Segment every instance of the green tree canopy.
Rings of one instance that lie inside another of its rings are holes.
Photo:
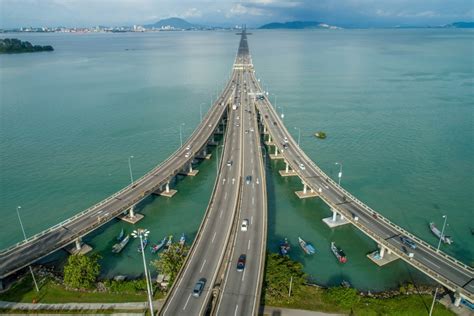
[[[303,271],[303,265],[300,263],[292,260],[287,256],[281,256],[275,253],[268,253],[266,258],[264,286],[266,290],[266,294],[270,296],[274,299],[288,299],[290,280],[292,277],[292,293],[296,293],[301,290],[306,281],[306,275]]]
[[[158,259],[152,262],[152,263],[159,272],[170,276],[170,284],[172,284],[176,276],[184,262],[186,256],[189,249],[187,246],[183,247],[178,244],[173,244],[165,251],[161,252]]]
[[[349,308],[353,306],[360,301],[360,297],[357,293],[357,290],[353,288],[339,287],[330,287],[325,293],[326,298],[344,308]]]
[[[93,287],[98,276],[100,271],[100,266],[98,262],[99,257],[101,256],[97,255],[88,256],[79,254],[77,255],[71,255],[68,260],[64,268],[64,283],[68,286],[74,288],[89,288]]]

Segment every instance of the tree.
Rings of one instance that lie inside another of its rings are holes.
[[[174,280],[185,260],[189,248],[185,246],[184,247],[178,244],[171,244],[168,249],[162,252],[157,260],[153,261],[152,263],[158,271],[170,277],[170,284],[172,284]]]
[[[304,285],[306,281],[306,275],[303,270],[303,265],[300,263],[292,260],[287,256],[281,256],[275,253],[269,253],[266,258],[265,271],[264,286],[266,290],[266,295],[270,296],[273,300],[288,299],[290,280],[292,277],[292,293],[297,294]]]
[[[91,256],[76,254],[78,255],[71,255],[68,260],[64,268],[64,283],[68,286],[74,288],[91,288],[93,287],[98,276],[100,271],[100,266],[98,262],[100,256],[96,254]]]

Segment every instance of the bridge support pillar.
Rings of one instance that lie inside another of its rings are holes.
[[[177,190],[171,189],[170,188],[170,181],[168,181],[165,186],[165,190],[163,191],[162,189],[159,191],[154,194],[156,194],[167,197],[171,197],[175,195],[177,192]]]
[[[267,134],[267,129],[265,124],[263,124],[263,133],[266,134]]]
[[[454,298],[455,296],[454,305],[454,306],[459,307],[461,303],[462,298],[461,295],[460,295],[456,293],[455,292]]]
[[[132,205],[129,210],[128,213],[129,214],[123,214],[117,217],[120,219],[128,223],[133,224],[137,223],[139,221],[144,218],[144,215],[142,214],[135,213],[134,210],[135,205]]]
[[[342,225],[349,224],[349,220],[345,219],[343,215],[339,213],[336,209],[332,208],[331,209],[332,213],[333,213],[331,217],[323,218],[322,221],[331,228],[334,228]]]
[[[181,172],[180,173],[181,175],[190,176],[196,176],[198,174],[199,170],[194,170],[192,166],[192,162],[190,162],[188,166]],[[168,186],[168,192],[169,190],[169,184]]]
[[[301,199],[316,197],[320,195],[314,191],[312,188],[309,188],[310,190],[308,191],[308,187],[306,183],[303,180],[302,182],[303,186],[303,190],[301,191],[296,191],[295,194]]]
[[[383,266],[389,263],[398,259],[398,256],[394,254],[391,250],[380,244],[378,245],[379,249],[375,251],[368,254],[367,255],[368,258],[379,266]]]
[[[207,146],[205,145],[200,155],[195,157],[199,159],[204,159],[209,160],[211,158],[211,154],[208,154],[207,151]]]
[[[91,251],[92,249],[92,247],[82,242],[82,240],[79,236],[74,242],[74,243],[67,246],[65,248],[66,251],[73,255],[78,254],[85,254]]]
[[[289,165],[287,161],[285,161],[286,166],[285,169],[286,170],[279,170],[279,174],[283,177],[296,176],[297,174],[294,170],[290,170],[289,167]]]

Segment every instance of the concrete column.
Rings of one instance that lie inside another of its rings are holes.
[[[288,173],[289,171],[289,165],[287,161],[285,161],[286,167],[285,172]]]
[[[334,209],[333,212],[332,220],[334,223],[337,219],[337,213]]]
[[[134,218],[135,216],[134,210],[134,206],[133,204],[129,210],[129,216],[130,218]]]
[[[265,123],[263,126],[263,131],[265,135],[267,133],[267,129]]]
[[[166,183],[165,192],[168,193],[170,192],[169,186],[170,182],[169,181]]]
[[[190,163],[189,166],[189,173],[192,173],[193,172],[192,163]]]
[[[379,252],[380,258],[383,258],[385,253],[385,247],[381,245],[380,244],[380,248]]]
[[[275,156],[279,155],[278,154],[278,149],[276,145],[275,147]]]
[[[341,212],[340,217],[342,221],[344,218],[344,216]]]
[[[462,298],[459,294],[455,294],[455,298],[454,305],[457,307],[459,307],[461,302]]]
[[[387,248],[387,253],[390,254],[392,253],[391,249]]]
[[[203,151],[202,155],[205,157],[207,154],[207,148],[205,145]]]
[[[303,182],[303,187],[304,185],[303,190],[303,194],[306,194],[307,192],[307,187],[306,183]]]
[[[81,238],[77,238],[75,241],[75,246],[78,252],[79,251],[81,250]]]
[[[272,138],[270,134],[269,133],[269,138],[268,142],[272,142]]]

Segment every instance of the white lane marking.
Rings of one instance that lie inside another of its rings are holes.
[[[246,269],[244,269],[242,277],[242,283],[244,281]]]
[[[222,218],[223,211],[222,208],[220,214],[219,218]]]
[[[253,158],[251,158],[251,163],[253,166]]]
[[[183,308],[183,310],[185,310],[191,296],[191,295],[190,293]]]
[[[201,267],[200,272],[201,273],[203,269],[205,264],[206,264],[206,259],[205,259]]]
[[[248,245],[248,250],[250,250],[250,244],[251,240],[249,238]]]
[[[235,312],[234,311],[234,316],[238,315],[237,314],[238,309],[238,305],[236,305]]]
[[[216,236],[216,232],[215,232],[211,241],[211,243],[213,243]]]
[[[224,198],[226,201],[227,197],[227,193],[226,191]]]
[[[250,224],[252,224],[253,220],[253,216],[251,216]]]
[[[254,203],[255,201],[253,196],[252,199],[252,205],[256,204]]]

